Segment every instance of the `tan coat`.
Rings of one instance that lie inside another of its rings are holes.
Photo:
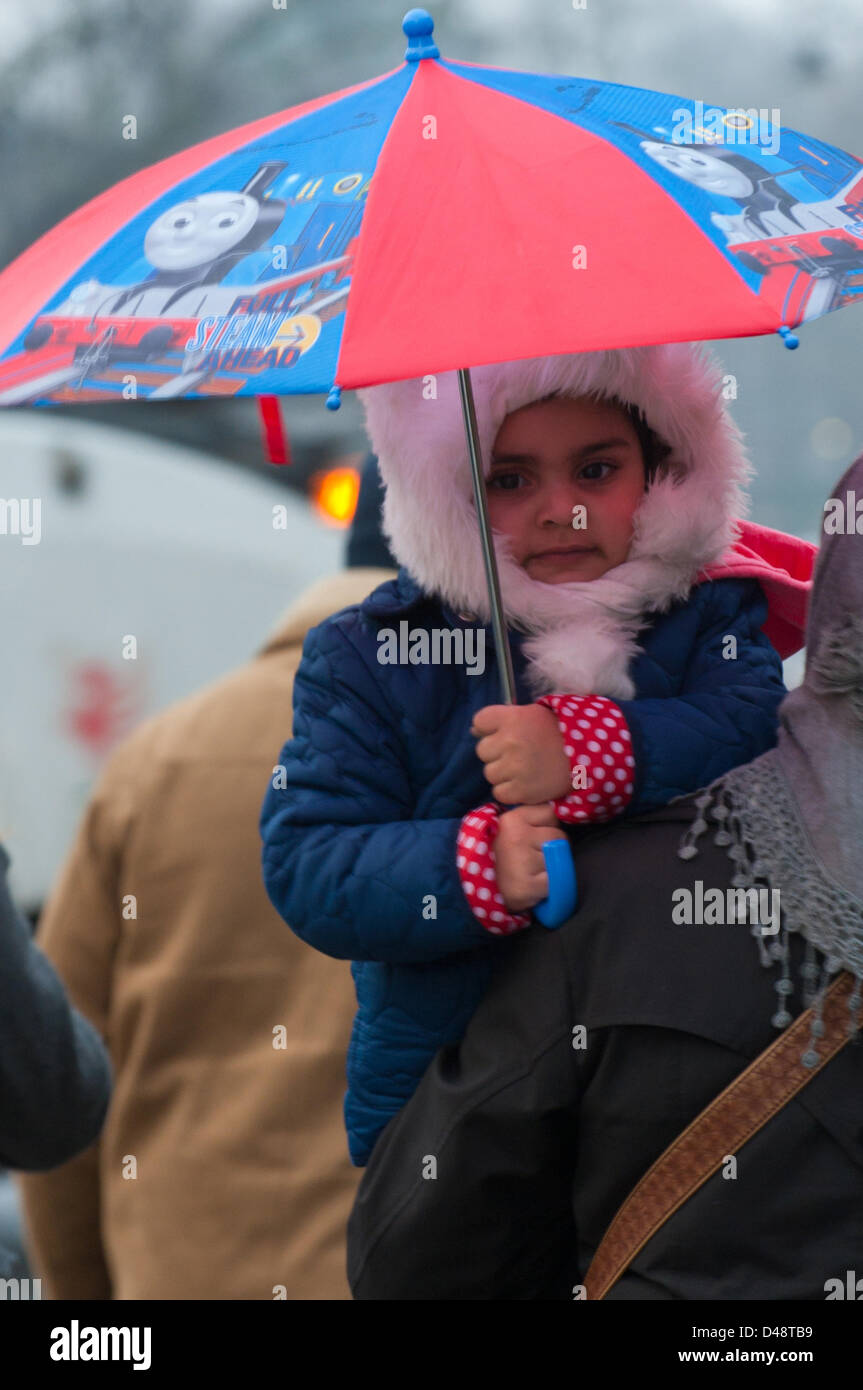
[[[254,661],[144,723],[110,758],[89,802],[77,836],[40,922],[37,941],[59,971],[75,1004],[96,1026],[109,1046],[116,1082],[101,1140],[78,1158],[46,1174],[19,1176],[32,1261],[50,1298],[274,1299],[283,1285],[288,1299],[348,1299],[344,1230],[361,1171],[350,1166],[342,1117],[346,1052],[355,1005],[348,963],[323,956],[297,939],[269,903],[261,879],[258,819],[268,778],[290,733],[293,680],[306,630],[393,576],[395,571],[357,567],[319,581],[298,601]]]

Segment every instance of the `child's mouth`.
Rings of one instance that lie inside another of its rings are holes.
[[[526,565],[544,561],[551,561],[557,564],[566,563],[576,563],[586,557],[598,554],[598,547],[577,547],[557,550],[550,550],[537,553],[528,557]]]

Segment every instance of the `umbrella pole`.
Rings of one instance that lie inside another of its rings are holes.
[[[458,379],[471,464],[473,485],[481,537],[491,609],[494,641],[500,671],[503,702],[512,705],[517,703],[510,645],[504,620],[497,567],[488,514],[485,484],[481,465],[479,439],[469,369],[458,369]],[[558,926],[572,916],[577,903],[577,888],[575,868],[566,838],[547,840],[542,847],[549,885],[548,897],[533,908],[533,913],[544,926],[551,928]]]
[[[504,620],[497,566],[488,514],[486,490],[481,463],[479,439],[469,369],[458,369],[457,373],[471,464],[472,478],[490,601],[494,642],[501,679],[503,703],[517,704],[512,659],[507,630]]]

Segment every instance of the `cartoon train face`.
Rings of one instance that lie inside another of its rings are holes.
[[[713,154],[704,146],[695,147],[644,140],[640,143],[642,150],[660,166],[709,193],[736,199],[747,199],[754,191],[754,184],[745,172],[727,160]]]
[[[227,269],[270,239],[283,221],[286,203],[262,194],[282,164],[264,165],[244,189],[189,197],[162,212],[148,227],[146,248],[153,271],[137,284],[112,286],[91,278],[73,285],[63,303],[35,320],[24,334],[23,353],[0,367],[0,405],[21,404],[85,389],[98,392],[105,377],[104,396],[115,395],[117,374],[145,363],[157,373],[148,384],[150,400],[198,390],[212,373],[219,372],[223,385],[241,384],[259,372],[288,367],[313,346],[324,323],[344,312],[363,207],[355,202],[321,202],[312,207],[301,231],[284,250],[285,270],[247,283],[224,283]],[[230,322],[232,339],[221,342]]]
[[[287,166],[282,160],[262,164],[241,189],[218,191],[193,195],[170,207],[150,224],[144,236],[144,254],[156,271],[155,279],[176,280],[177,271],[191,272],[190,279],[213,281],[220,278],[240,259],[263,246],[279,227],[287,207],[283,200],[269,196],[269,188]]]
[[[261,206],[257,199],[243,193],[214,192],[189,198],[175,205],[159,216],[147,229],[144,240],[144,254],[153,267],[161,271],[190,270],[208,265],[237,250],[258,224]]]
[[[268,195],[271,184],[287,166],[278,160],[261,165],[243,188],[204,193],[188,197],[166,209],[145,229],[143,253],[154,270],[138,284],[110,287],[92,279],[72,287],[67,300],[54,311],[59,314],[116,314],[133,315],[202,314],[208,309],[219,313],[233,292],[215,293],[216,306],[208,298],[236,263],[266,244],[280,226],[288,204]]]
[[[710,213],[711,221],[724,235],[729,246],[847,228],[856,236],[861,235],[856,213],[849,214],[849,203],[860,182],[859,166],[832,195],[815,201],[799,201],[777,181],[782,177],[763,170],[751,159],[735,152],[712,152],[703,147],[679,146],[657,141],[641,140],[641,149],[654,161],[677,176],[711,194],[730,198],[741,204],[739,213]]]

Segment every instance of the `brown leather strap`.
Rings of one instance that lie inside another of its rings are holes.
[[[822,1014],[825,1032],[818,1040],[818,1064],[808,1069],[799,1059],[808,1042],[814,1009],[807,1009],[763,1052],[688,1126],[654,1163],[621,1206],[598,1247],[584,1280],[588,1300],[601,1300],[637,1254],[663,1224],[721,1165],[727,1156],[741,1147],[849,1041],[847,1000],[856,981],[849,971],[842,971],[825,995]]]

